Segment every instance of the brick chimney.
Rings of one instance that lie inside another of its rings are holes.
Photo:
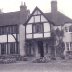
[[[51,3],[51,7],[52,19],[53,21],[57,21],[57,1],[56,0],[52,0]]]
[[[21,2],[20,11],[23,12],[27,10],[27,6],[26,6],[25,2],[23,2],[25,3]]]
[[[28,12],[27,7],[25,3],[26,2],[21,2],[20,11],[20,24],[24,24],[26,21],[28,17]]]
[[[57,1],[56,0],[52,0],[51,3],[51,12],[54,12],[52,13],[57,12]]]

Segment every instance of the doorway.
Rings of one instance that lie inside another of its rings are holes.
[[[43,42],[42,41],[38,41],[38,48],[40,55],[40,57],[44,57],[44,53]]]

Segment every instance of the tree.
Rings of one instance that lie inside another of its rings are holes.
[[[52,35],[51,33],[53,40],[54,38],[54,43],[55,55],[56,56],[62,57],[65,49],[65,46],[63,40],[64,35],[64,31],[63,30],[59,30],[59,28],[57,28],[57,29],[52,31]]]

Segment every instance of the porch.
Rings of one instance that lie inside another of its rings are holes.
[[[26,56],[27,56],[31,57],[29,56],[36,57],[38,58],[39,57],[45,57],[47,55],[50,57],[55,57],[55,52],[53,40],[49,39],[40,39],[42,40],[38,39],[36,40],[27,40],[25,44],[25,48]]]

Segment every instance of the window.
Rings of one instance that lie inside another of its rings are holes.
[[[14,25],[16,26],[0,26],[0,35],[3,35],[8,33],[9,34],[14,33],[12,34],[18,33],[18,26]]]
[[[66,42],[67,51],[69,51],[69,42]]]
[[[8,26],[7,28],[8,34],[13,34],[18,33],[18,26]]]
[[[70,26],[69,27],[69,32],[72,32],[72,25]]]
[[[65,32],[68,32],[68,27],[65,27]]]
[[[3,35],[7,33],[7,29],[6,28],[8,27],[1,26],[0,29],[0,35]]]
[[[33,32],[36,33],[42,33],[43,31],[43,24],[34,24],[33,27]]]
[[[10,54],[15,54],[15,43],[10,43]]]
[[[6,43],[2,43],[1,46],[1,52],[2,56],[4,54],[6,54]]]

